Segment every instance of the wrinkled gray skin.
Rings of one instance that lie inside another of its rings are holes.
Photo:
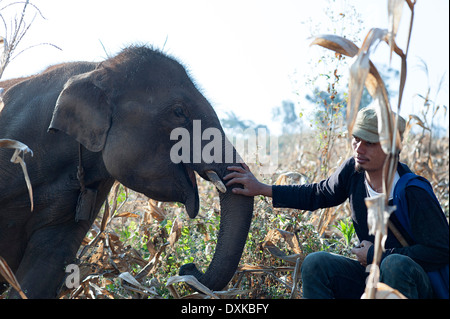
[[[14,139],[23,142],[33,150],[34,156],[24,155],[34,193],[34,211],[30,213],[30,202],[21,167],[10,162],[13,150],[0,148],[0,255],[5,258],[29,298],[55,298],[64,280],[66,265],[72,263],[83,238],[95,219],[75,221],[75,214],[80,188],[77,173],[79,143],[83,144],[82,159],[87,187],[98,191],[95,203],[96,216],[115,179],[132,189],[160,201],[174,201],[184,203],[190,218],[195,217],[200,206],[194,171],[207,180],[205,171],[214,170],[220,178],[227,174],[227,163],[174,164],[170,159],[170,149],[177,141],[170,141],[170,132],[176,127],[184,127],[192,133],[193,119],[201,120],[202,129],[213,127],[223,132],[217,116],[209,103],[196,88],[180,64],[163,54],[144,47],[131,47],[112,58],[101,63],[78,62],[51,67],[39,75],[26,79],[7,90],[3,98],[5,106],[0,115],[0,138]],[[213,259],[205,273],[199,272],[193,264],[183,266],[179,273],[194,275],[209,288],[215,290],[223,289],[232,277],[238,265],[246,239],[252,215],[254,199],[232,194],[230,187],[225,194],[220,193],[221,222],[217,245]],[[14,290],[11,297],[18,297]]]

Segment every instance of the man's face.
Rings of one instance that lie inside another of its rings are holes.
[[[380,143],[371,143],[354,136],[353,135],[352,144],[356,166],[357,171],[362,169],[368,172],[371,172],[383,169],[384,163],[387,155],[383,151]]]

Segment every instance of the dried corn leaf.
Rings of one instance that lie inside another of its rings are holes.
[[[181,220],[177,217],[174,221],[170,232],[169,238],[168,238],[170,246],[172,246],[177,242],[181,235],[182,228],[182,224]]]
[[[397,112],[399,112],[400,111],[401,103],[403,95],[404,88],[406,81],[407,69],[407,65],[406,54],[404,54],[402,50],[396,46],[395,41],[394,42],[394,51],[398,54],[402,61],[401,68],[400,80],[399,89],[399,96],[398,101]]]
[[[401,149],[401,137],[398,131],[398,113],[396,116],[392,111],[388,99],[384,97],[384,93],[380,91],[374,101],[376,108],[378,123],[378,132],[380,144],[383,151],[387,155],[386,168],[384,177],[383,190],[384,194],[390,194],[390,190],[394,179],[397,166],[397,155]],[[386,201],[389,199],[386,196]],[[382,87],[384,90],[384,85]]]
[[[350,68],[349,89],[349,94],[348,111],[351,116],[347,116],[347,123],[349,132],[352,132],[354,121],[359,108],[364,86],[371,67],[369,58],[371,51],[374,50],[381,40],[385,38],[387,31],[383,29],[373,28],[368,33],[353,63]]]
[[[237,272],[272,272],[276,271],[281,272],[289,272],[294,270],[295,268],[292,266],[278,266],[276,267],[272,266],[256,265],[246,265],[248,264],[241,266],[238,267]]]
[[[111,213],[110,207],[107,199],[104,204],[104,209],[101,223],[100,227],[100,231],[102,232],[105,230],[108,223],[110,219]]]
[[[366,286],[363,295],[364,297],[365,295],[364,299],[375,299],[376,295],[376,289],[378,282],[379,284],[380,271],[378,266],[375,262],[370,265],[370,270],[369,274],[366,279]],[[375,243],[375,247],[378,244],[376,243]],[[377,241],[377,238],[374,240]]]
[[[127,201],[128,197],[128,191],[126,187],[125,189],[126,197],[119,208],[117,208],[118,201],[119,191],[121,184],[117,181],[116,181],[113,186],[112,190],[109,195],[109,199],[112,203],[111,209],[108,203],[105,203],[105,209],[102,221],[100,230],[103,232],[106,228],[107,225],[111,223],[111,222],[114,217],[114,213],[115,213],[120,210],[123,204]]]
[[[369,229],[369,234],[376,234],[378,231],[382,237],[382,245],[383,247],[387,236],[387,224],[390,214],[386,211],[385,206],[385,194],[381,194],[379,195],[365,198],[365,203],[367,207],[367,221]]]
[[[29,153],[33,156],[32,150],[26,145],[18,141],[7,139],[0,139],[0,147],[7,148],[15,149],[14,153],[11,159],[11,163],[20,164],[22,169],[28,190],[31,204],[31,211],[33,211],[34,206],[32,185],[29,178],[27,170],[26,165],[22,157],[20,157],[20,153],[24,154]]]
[[[264,248],[266,248],[270,253],[273,257],[284,260],[285,261],[292,264],[296,264],[298,259],[303,260],[305,256],[302,254],[294,254],[288,255],[282,251],[277,247],[270,242],[266,243],[265,242]]]
[[[27,299],[26,295],[25,295],[20,286],[20,285],[11,269],[4,258],[0,256],[0,273],[5,280],[18,292],[22,299]]]
[[[136,276],[137,279],[140,279],[154,272],[156,268],[156,266],[159,262],[160,261],[160,257],[162,253],[168,245],[168,243],[163,244],[153,257],[142,269]]]
[[[142,267],[144,267],[147,265],[148,261],[144,259],[141,255],[136,249],[132,248],[126,254],[130,261],[137,264]]]
[[[161,202],[151,199],[149,199],[148,204],[149,204],[150,212],[151,216],[157,220],[158,222],[162,222],[165,218],[166,220],[166,214],[164,210],[161,206]]]
[[[270,242],[268,241],[277,243],[281,237],[280,233],[276,230],[278,229],[271,229],[267,234],[264,239],[264,243],[268,242]]]
[[[388,159],[386,163],[385,162],[386,171],[384,177],[384,188],[383,190],[384,194],[390,194],[391,190],[398,164],[397,155],[389,154],[387,158]],[[386,196],[386,205],[388,204],[389,196]]]
[[[214,294],[223,299],[231,299],[237,296],[238,295],[242,295],[250,292],[250,290],[249,289],[245,289],[231,288],[231,289],[224,291],[215,291]]]
[[[264,244],[263,245],[270,242],[271,243],[278,243],[278,242],[282,237],[288,245],[290,249],[292,249],[295,253],[299,254],[302,253],[298,240],[294,233],[286,231],[279,229],[273,229],[269,231],[264,240]]]
[[[245,264],[243,265],[238,267],[237,271],[240,272],[250,272],[267,271],[272,271],[276,268],[272,266],[257,265],[253,265]]]
[[[123,217],[127,218],[131,217],[133,218],[137,218],[141,217],[137,214],[129,212],[122,212],[120,213],[119,213],[114,216],[115,218],[118,217]]]
[[[407,299],[406,297],[397,290],[392,288],[389,286],[379,281],[376,285],[376,290],[375,294],[374,299]],[[361,299],[368,299],[368,295],[366,292],[362,295]]]
[[[403,8],[404,0],[388,0],[388,26],[389,30],[388,35],[388,43],[390,47],[390,57],[392,60],[392,53],[394,50],[394,40],[396,37],[400,23]]]
[[[283,238],[290,248],[291,249],[292,249],[294,253],[298,254],[302,253],[298,240],[294,233],[278,229],[278,231],[282,236]]]
[[[166,286],[170,291],[174,297],[175,298],[179,298],[179,294],[173,286],[175,283],[184,282],[188,284],[204,294],[208,296],[213,299],[219,299],[219,297],[214,294],[211,290],[199,282],[194,276],[190,275],[187,275],[183,276],[174,276],[170,277],[167,281]]]
[[[415,1],[406,1],[411,10],[411,15],[410,24],[406,48],[405,53],[398,47],[395,41],[401,18],[403,9],[404,0],[388,0],[388,10],[389,30],[388,34],[387,41],[390,47],[390,56],[392,61],[392,52],[395,51],[400,57],[402,59],[401,74],[399,89],[398,107],[397,112],[399,112],[401,104],[404,88],[406,80],[407,66],[406,59],[409,47],[410,40],[412,31],[412,27],[414,18],[414,9]]]
[[[366,284],[365,294],[367,299],[374,299],[376,295],[376,289],[379,279],[380,274],[378,265],[381,260],[382,252],[384,250],[384,246],[388,231],[388,223],[389,217],[393,210],[393,207],[385,206],[387,196],[384,194],[379,194],[381,195],[365,198],[365,203],[367,207],[367,219],[369,230],[369,234],[375,234],[373,263],[371,266],[369,275]]]
[[[353,42],[345,38],[339,36],[327,34],[328,35],[321,35],[315,36],[313,40],[310,45],[318,45],[328,49],[347,56],[352,57],[358,53],[359,49]]]
[[[135,286],[140,288],[145,289],[145,287],[140,284],[129,272],[121,272],[118,277],[123,280]]]
[[[150,297],[159,296],[159,295],[154,287],[146,288],[147,287],[139,288],[125,284],[122,284],[122,287],[129,291],[140,294],[141,295],[146,297]]]
[[[17,151],[25,153],[29,153],[33,154],[32,150],[26,145],[18,141],[9,139],[0,139],[0,147],[5,148],[15,149]]]
[[[387,31],[383,29],[373,28],[368,34],[358,55],[358,57],[362,55],[361,61],[357,64],[358,60],[352,65],[351,72],[351,82],[349,92],[354,91],[357,95],[355,96],[356,101],[349,103],[354,107],[353,102],[357,103],[356,110],[359,105],[361,97],[360,93],[362,93],[361,85],[357,83],[354,89],[353,86],[354,79],[361,81],[361,76],[364,76],[368,64],[372,75],[375,81],[370,81],[372,86],[369,90],[374,98],[376,105],[377,103],[378,130],[380,141],[383,151],[387,154],[395,154],[396,150],[400,149],[400,137],[397,131],[397,123],[394,119],[394,115],[391,108],[386,88],[378,72],[374,66],[370,65],[370,61],[362,62],[364,59],[368,59],[371,50],[373,50],[381,40],[385,40]],[[352,70],[357,73],[359,72],[359,78],[352,73]],[[358,70],[358,65],[360,65],[364,70]],[[363,82],[366,82],[365,77]]]
[[[412,30],[413,23],[414,17],[414,7],[417,1],[415,0],[406,0],[406,2],[411,11],[411,15],[410,22],[409,30],[407,42],[405,53],[405,55],[407,55],[409,48],[410,41]]]
[[[303,260],[305,256],[302,252],[298,242],[297,238],[294,233],[289,232],[278,229],[273,229],[267,234],[264,240],[263,247],[267,249],[270,253],[270,254],[276,258],[281,259],[287,262],[295,264],[299,258]],[[276,244],[282,237],[288,245],[295,253],[295,254],[288,255],[276,246]]]
[[[104,245],[104,241],[102,239],[99,244],[95,251],[90,258],[90,263],[101,265],[99,266],[104,267],[107,266],[103,264],[105,257]]]
[[[382,149],[385,154],[391,154],[395,153],[394,146],[398,151],[401,147],[401,142],[400,135],[397,130],[396,120],[396,116],[392,111],[390,105],[386,100],[377,98],[374,102],[374,104],[376,107],[378,123],[378,131],[380,143]]]
[[[427,127],[425,123],[417,116],[413,114],[412,114],[410,115],[409,116],[410,120],[414,119],[416,122],[415,124],[420,126],[421,127],[426,130],[431,131],[429,127]]]
[[[95,299],[104,299],[105,297],[110,299],[114,299],[114,295],[110,293],[107,289],[102,288],[91,282],[88,283],[90,291],[95,295]]]
[[[110,247],[113,253],[117,255],[121,254],[122,255],[124,254],[126,250],[124,246],[124,243],[120,240],[120,236],[113,232],[108,232],[106,233],[105,234],[105,243],[106,241],[108,247]]]

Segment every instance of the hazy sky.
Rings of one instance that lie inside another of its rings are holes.
[[[225,1],[207,0],[129,0],[125,1],[83,0],[74,1],[48,0],[34,0],[33,4],[39,8],[45,20],[37,16],[17,52],[30,46],[45,42],[61,47],[62,51],[49,46],[38,46],[21,53],[8,67],[2,79],[34,74],[55,63],[80,60],[97,61],[105,59],[107,54],[113,55],[129,44],[140,43],[152,45],[179,59],[189,70],[196,83],[221,116],[231,110],[244,119],[252,119],[256,122],[271,125],[272,108],[280,105],[283,100],[291,100],[296,103],[298,109],[313,109],[303,98],[312,89],[305,84],[306,79],[323,70],[313,67],[322,55],[332,55],[331,51],[315,47],[309,47],[309,38],[313,32],[344,34],[350,36],[360,27],[360,44],[371,27],[387,28],[387,1],[338,0],[334,1],[321,0],[313,1],[291,0],[229,0]],[[402,113],[405,117],[410,112],[418,112],[421,101],[413,97],[416,93],[425,94],[427,87],[426,77],[420,67],[419,57],[427,62],[430,74],[431,85],[435,90],[441,77],[445,73],[445,85],[438,98],[438,102],[448,106],[449,18],[449,0],[418,0],[415,9],[415,19],[408,60],[408,75]],[[373,60],[387,65],[389,59],[387,45],[381,43]],[[3,17],[8,21],[21,12],[21,5],[2,10]],[[405,3],[400,34],[400,40],[408,26],[410,11]],[[351,5],[361,14],[362,25],[351,13]],[[334,10],[334,22],[330,23],[324,9]],[[399,61],[394,59],[392,67],[399,68]],[[0,36],[5,34],[4,27],[0,25]],[[29,18],[33,16],[35,11],[29,8]],[[2,0],[0,6],[5,6],[9,1]],[[406,42],[400,41],[399,45],[404,48]]]

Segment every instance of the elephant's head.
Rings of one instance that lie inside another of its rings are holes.
[[[93,71],[72,77],[59,95],[49,130],[60,130],[73,137],[91,152],[102,152],[103,162],[110,175],[126,186],[158,201],[172,201],[184,203],[190,218],[196,217],[199,207],[199,198],[194,170],[205,180],[222,179],[227,173],[227,166],[237,164],[235,150],[228,144],[218,118],[210,104],[196,88],[183,67],[177,62],[161,53],[145,47],[132,47],[125,50],[118,55],[102,63]],[[215,255],[205,274],[200,273],[194,265],[184,265],[179,273],[194,275],[210,289],[217,290],[224,288],[234,274],[240,259],[251,221],[254,199],[232,194],[231,189],[223,189],[220,194],[221,206],[221,223]]]

